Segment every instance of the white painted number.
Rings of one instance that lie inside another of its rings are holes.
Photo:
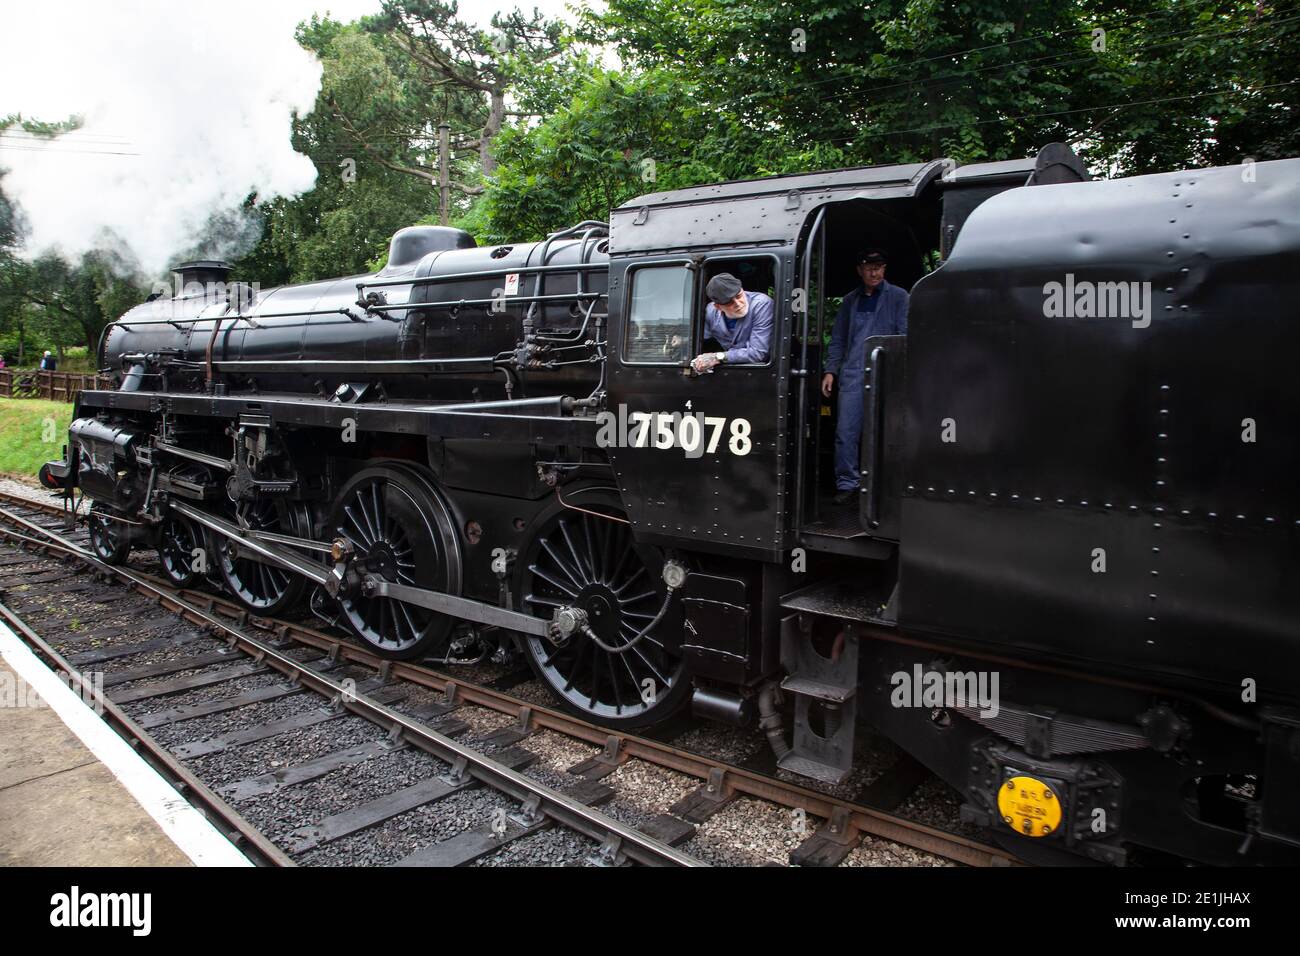
[[[747,455],[753,446],[749,437],[750,429],[750,424],[747,419],[738,418],[732,420],[729,447],[732,453],[741,456]]]
[[[649,413],[643,412],[634,412],[629,416],[634,426],[640,423],[641,429],[637,431],[633,437],[633,447],[647,447],[647,439],[649,434],[651,421],[653,416]]]
[[[678,438],[679,443],[688,458],[699,457],[702,453],[701,445],[702,441],[702,431],[698,416],[688,414],[682,417],[679,425]]]
[[[666,449],[674,447],[675,438],[673,426],[674,422],[667,414],[662,413],[655,415],[655,433],[654,448]]]
[[[716,453],[721,434],[726,422],[725,417],[705,416],[704,421],[705,427],[712,429],[706,450],[710,454]]]

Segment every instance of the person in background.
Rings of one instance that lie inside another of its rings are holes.
[[[909,292],[884,280],[888,258],[881,249],[864,249],[857,256],[856,270],[863,284],[845,297],[834,321],[822,385],[822,396],[829,398],[838,378],[839,394],[835,449],[836,494],[833,502],[842,505],[850,502],[858,495],[860,442],[863,422],[863,389],[865,384],[866,340],[872,335],[906,334],[909,303]]]
[[[57,371],[57,360],[52,354],[50,350],[46,350],[43,355],[39,367],[43,371]]]

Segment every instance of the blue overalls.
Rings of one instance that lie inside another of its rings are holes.
[[[867,338],[873,335],[906,334],[909,296],[906,291],[883,280],[876,292],[868,296],[862,286],[845,296],[835,318],[824,371],[835,375],[839,389],[835,446],[836,487],[839,492],[859,488],[860,442],[862,432],[866,357],[865,348]]]

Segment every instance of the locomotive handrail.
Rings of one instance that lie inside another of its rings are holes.
[[[426,308],[440,308],[471,305],[489,305],[501,300],[495,298],[484,299],[464,299],[429,302],[421,302],[376,306],[375,311],[394,310],[408,310]],[[508,296],[509,301],[514,303],[537,302],[552,302],[571,301],[575,299],[596,300],[609,297],[606,291],[535,296]]]
[[[276,360],[244,359],[214,360],[214,367],[219,369],[252,371],[288,368],[329,372],[377,373],[390,374],[435,374],[473,371],[492,372],[500,361],[507,361],[494,356],[435,359],[387,359],[365,360],[305,359]]]
[[[870,435],[872,443],[866,489],[866,518],[871,527],[879,527],[879,473],[881,469],[881,446],[883,442],[882,413],[883,396],[884,360],[886,352],[883,346],[876,346],[871,352],[870,379],[866,387],[870,392],[870,410],[867,429],[863,432]]]
[[[359,282],[355,285],[360,290],[405,285],[423,285],[471,279],[478,279],[511,274],[530,275],[544,271],[555,272],[600,271],[608,268],[606,263],[576,263],[563,265],[545,266],[519,266],[434,276],[366,281]]]
[[[808,335],[809,303],[805,301],[802,314],[800,367],[795,372],[800,381],[800,398],[796,415],[796,470],[797,480],[800,484],[799,492],[795,497],[795,530],[801,529],[803,522],[806,447],[805,432],[807,427]],[[804,253],[803,285],[804,289],[811,289],[812,275],[811,271],[812,255],[825,214],[826,205],[819,207],[809,234],[808,243]],[[820,333],[821,325],[823,296],[818,296],[818,328]],[[824,242],[821,247],[822,255],[819,264],[819,280],[824,274]]]
[[[341,314],[353,321],[365,321],[364,317],[358,315],[349,308],[339,308],[337,309],[321,309],[290,311],[273,313],[260,313],[255,316],[242,314],[207,317],[200,316],[189,318],[161,319],[131,319],[123,317],[110,324],[110,327],[153,325],[169,324],[174,326],[178,323],[195,323],[207,321],[223,322],[227,319],[235,321],[245,321],[255,328],[260,327],[255,323],[257,319]]]

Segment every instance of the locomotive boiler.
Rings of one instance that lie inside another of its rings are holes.
[[[1094,182],[1069,148],[1053,144],[1033,158],[960,167],[948,160],[767,178],[651,194],[540,241],[479,248],[465,232],[423,225],[399,231],[381,272],[272,290],[230,281],[220,262],[182,266],[180,294],[140,304],[106,329],[98,362],[115,387],[82,393],[64,457],[41,469],[46,486],[87,497],[93,548],[110,563],[150,547],[173,582],[218,585],[259,615],[282,614],[301,602],[385,656],[465,664],[522,657],[562,706],[608,727],[644,728],[689,707],[700,717],[764,728],[780,769],[835,783],[849,774],[864,724],[885,735],[960,792],[965,816],[1028,858],[1123,862],[1174,857],[1217,863],[1296,861],[1300,853],[1300,455],[1300,388],[1287,363],[1300,344],[1300,159]],[[856,284],[853,252],[864,244],[888,250],[890,282],[912,291],[908,333],[867,340],[858,500],[836,504],[831,457],[836,414],[817,389],[833,308]],[[722,271],[772,298],[777,310],[768,360],[694,373],[689,360],[710,349],[703,287]]]

